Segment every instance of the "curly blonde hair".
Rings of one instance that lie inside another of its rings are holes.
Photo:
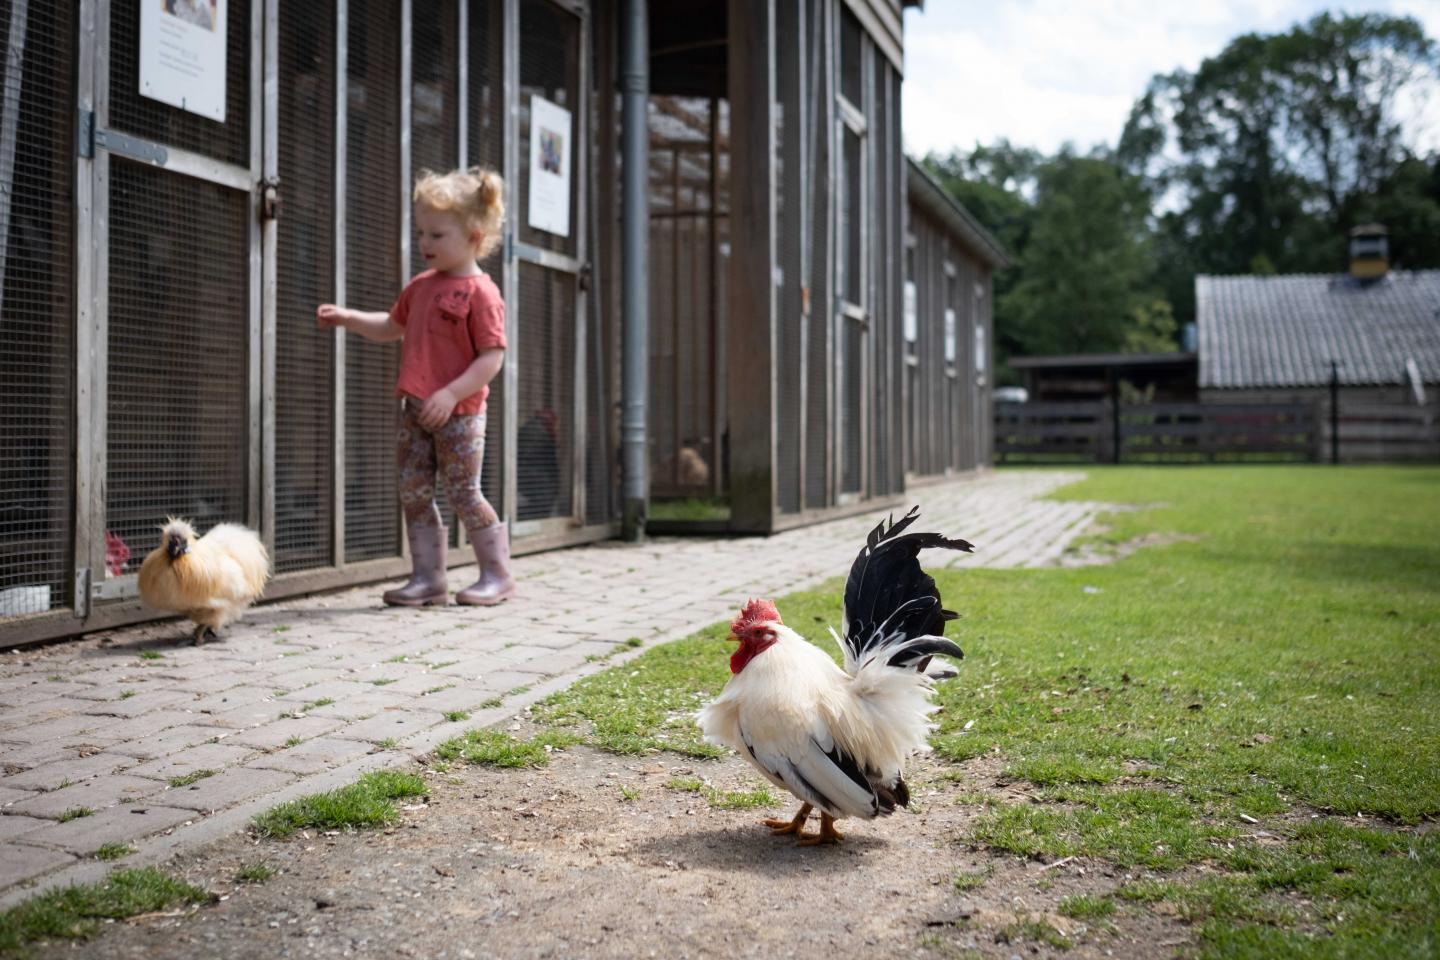
[[[457,169],[441,175],[427,170],[421,172],[415,184],[413,199],[415,203],[439,212],[453,213],[471,230],[477,230],[483,235],[475,253],[477,259],[485,259],[500,241],[505,212],[502,177],[494,171],[480,166],[467,169]]]

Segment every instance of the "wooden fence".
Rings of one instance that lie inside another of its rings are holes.
[[[1164,403],[1115,405],[1108,400],[1076,403],[996,403],[995,461],[1001,463],[1186,463],[1215,462],[1309,462],[1321,458],[1321,438],[1316,407],[1308,404],[1238,404]]]
[[[1338,419],[1338,453],[1341,462],[1440,462],[1440,409],[1433,404],[1424,406],[1370,403],[1346,403],[1341,401]],[[1333,457],[1330,439],[1331,424],[1327,415],[1320,418],[1324,434],[1321,445],[1321,457],[1328,461]]]

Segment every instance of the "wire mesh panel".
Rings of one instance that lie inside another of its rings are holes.
[[[6,375],[0,378],[0,620],[66,606],[70,601],[73,485],[71,465],[73,400],[74,314],[71,255],[73,212],[73,25],[71,4],[14,5],[0,1],[0,36],[8,39],[0,87],[0,318],[0,350]]]
[[[519,521],[571,516],[573,512],[575,357],[576,281],[574,276],[521,261],[518,266],[517,305],[522,349],[518,351],[517,396],[518,429],[516,443],[517,499],[515,515]]]
[[[650,277],[651,343],[650,362],[652,494],[659,497],[707,497],[717,488],[720,449],[716,431],[719,326],[717,278],[718,251],[717,222],[724,217],[716,205],[719,172],[717,148],[721,101],[702,98],[653,96],[650,103]]]
[[[578,348],[578,278],[574,273],[518,261],[517,302],[516,396],[516,518],[523,521],[573,517],[576,513],[574,487],[577,480],[576,446],[580,425],[576,421],[576,352]],[[584,222],[576,203],[579,187],[580,88],[581,19],[544,0],[521,0],[520,11],[519,181],[517,187],[516,233],[523,243],[568,255],[576,255]],[[541,148],[558,152],[569,174],[569,224],[564,235],[536,228],[529,223],[530,158],[532,136],[542,137]],[[533,104],[537,97],[571,111],[569,131],[542,130],[532,126]]]
[[[503,140],[504,104],[503,75],[503,0],[469,0],[467,157],[469,166],[481,166],[500,171],[504,168]],[[482,472],[482,488],[487,498],[503,516],[503,465],[505,461],[504,430],[504,376],[495,376],[487,398],[487,435]],[[481,265],[502,291],[504,265],[503,244],[497,244],[494,251]],[[507,215],[512,219],[517,213],[512,210]]]
[[[225,119],[224,124],[143,96],[139,93],[140,2],[110,2],[111,15],[109,52],[111,58],[109,124],[114,128],[171,146],[183,148],[248,168],[250,147],[250,74],[252,41],[251,4],[259,0],[231,0],[226,5],[226,40]],[[30,8],[58,6],[54,3],[30,4]],[[142,0],[158,4],[160,0]]]
[[[332,504],[333,448],[333,336],[320,333],[314,324],[315,305],[333,299],[334,223],[334,13],[331,1],[282,5],[279,28],[279,175],[285,191],[285,208],[278,222],[275,363],[275,568],[282,573],[333,563]]]
[[[858,493],[862,486],[862,464],[863,460],[862,429],[865,401],[864,386],[864,368],[865,332],[861,325],[846,318],[842,323],[842,341],[839,348],[843,351],[839,424],[842,436],[841,493]]]
[[[411,152],[413,170],[417,176],[424,170],[443,173],[455,168],[458,160],[458,0],[412,0]],[[418,244],[411,244],[411,274],[426,270]]]
[[[368,311],[387,310],[404,284],[399,265],[401,214],[399,194],[400,144],[394,133],[399,124],[400,28],[397,6],[388,0],[348,0],[346,158],[346,299],[349,306]],[[345,559],[351,562],[399,555],[401,531],[394,449],[398,405],[393,393],[400,353],[396,343],[376,343],[359,336],[348,336],[345,355]]]
[[[247,520],[249,273],[234,266],[247,261],[250,196],[246,193],[175,175],[113,157],[110,162],[109,307],[108,311],[106,529],[136,555],[157,543],[159,526],[169,514],[189,518],[202,531],[218,522]]]
[[[831,93],[827,78],[835,67],[827,43],[830,24],[827,0],[809,0],[806,33],[809,107],[807,131],[811,172],[807,225],[813,243],[808,281],[811,291],[804,374],[806,380],[805,507],[818,508],[829,505],[829,443],[833,433],[829,391],[834,364],[831,351],[834,311],[830,280],[832,249],[827,228],[833,211],[829,170],[833,134]]]
[[[804,94],[805,56],[781,56],[775,64],[779,102],[774,110],[775,124],[776,213],[778,270],[776,352],[776,440],[778,509],[789,514],[801,510],[802,409],[800,388],[804,371],[803,334],[807,318],[802,248],[807,231],[804,216],[804,186],[807,176],[802,149],[806,132],[801,109]],[[803,36],[803,4],[785,3],[776,9],[778,35],[784,37]]]
[[[458,0],[412,0],[411,151],[411,170],[417,178],[424,171],[443,173],[455,168],[459,159],[458,118]],[[443,523],[449,528],[452,545],[459,542],[460,530],[442,484],[436,484],[436,497]],[[426,269],[418,242],[411,242],[411,276]]]
[[[568,151],[571,174],[569,178],[569,205],[572,212],[577,209],[579,178],[573,174],[579,160],[577,135],[581,119],[579,102],[580,20],[545,0],[522,0],[520,7],[520,163],[516,219],[520,226],[517,234],[523,242],[554,251],[574,255],[578,249],[579,221],[573,216],[568,234],[564,236],[532,227],[525,215],[529,200],[532,98],[539,97],[571,112],[570,134],[554,142],[560,150]]]

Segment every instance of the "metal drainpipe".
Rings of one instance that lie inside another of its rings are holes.
[[[623,485],[624,498],[623,535],[626,541],[638,542],[644,539],[649,490],[647,427],[648,371],[648,133],[647,102],[649,93],[647,0],[625,0],[622,9],[622,48],[621,53],[623,208],[622,223],[623,410],[622,417]]]

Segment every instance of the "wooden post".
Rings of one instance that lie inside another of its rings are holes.
[[[1331,463],[1336,464],[1340,463],[1339,442],[1339,388],[1338,361],[1331,359],[1330,396]]]
[[[1117,377],[1113,366],[1108,369],[1109,390],[1111,410],[1112,462],[1118,465],[1121,461],[1121,440],[1120,396]]]
[[[770,0],[757,12],[755,3],[729,0],[728,90],[731,107],[730,265],[728,307],[729,446],[730,450],[731,530],[766,534],[774,530],[778,489],[776,465],[775,271],[775,182],[773,105],[775,101],[774,48],[774,9]]]

